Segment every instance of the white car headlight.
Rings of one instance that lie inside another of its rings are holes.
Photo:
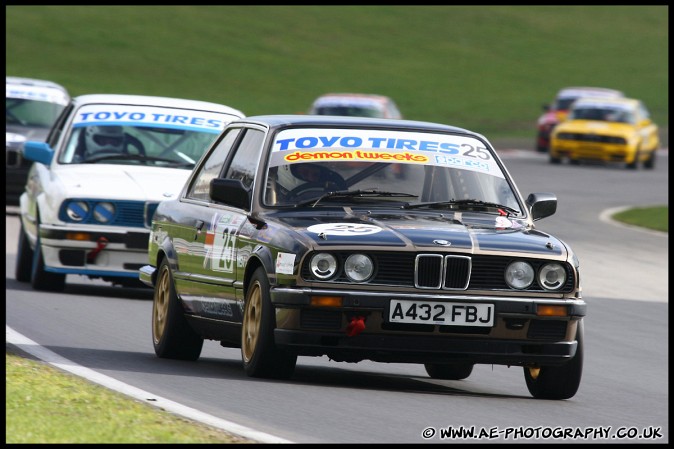
[[[115,206],[111,203],[106,202],[102,202],[95,205],[93,211],[93,215],[95,220],[101,223],[109,223],[114,216],[116,211]]]
[[[538,282],[545,290],[556,290],[560,288],[565,284],[567,275],[564,267],[558,263],[549,263],[542,266],[538,274]]]
[[[88,216],[89,212],[89,207],[87,203],[83,201],[75,201],[77,202],[72,202],[67,205],[66,211],[68,218],[76,222],[80,222],[84,220]]]
[[[328,253],[316,253],[311,259],[310,266],[312,274],[317,278],[323,280],[329,279],[337,273],[337,262],[334,256]]]
[[[370,278],[374,270],[374,266],[372,260],[367,255],[361,254],[352,254],[347,259],[345,263],[344,270],[347,277],[354,282],[363,282]]]
[[[522,261],[516,261],[509,264],[505,272],[505,281],[511,288],[518,289],[525,289],[531,285],[534,279],[535,272],[533,268],[529,263]]]

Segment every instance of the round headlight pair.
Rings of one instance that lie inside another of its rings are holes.
[[[84,201],[73,201],[68,204],[66,208],[66,213],[69,219],[75,222],[82,222],[89,216],[90,210],[89,204]],[[106,202],[95,203],[93,210],[93,218],[100,223],[109,223],[115,215],[116,209],[113,203]]]
[[[533,282],[536,276],[535,270],[529,262],[521,261],[516,261],[509,264],[506,269],[505,276],[506,283],[512,288],[520,290],[528,288]],[[554,262],[545,264],[538,270],[538,284],[546,290],[558,290],[566,283],[566,269],[559,263]]]
[[[352,254],[346,260],[344,264],[344,273],[352,282],[363,282],[367,280],[372,276],[374,269],[374,265],[371,258],[363,254]],[[337,260],[331,253],[317,253],[311,258],[310,265],[312,275],[321,280],[327,280],[335,276],[338,272],[338,265]]]

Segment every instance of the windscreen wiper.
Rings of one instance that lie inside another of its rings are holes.
[[[314,208],[318,203],[326,199],[341,198],[388,198],[417,198],[417,195],[401,192],[380,191],[376,189],[368,189],[366,190],[343,190],[327,192],[319,197],[306,200],[298,203],[293,206],[298,207],[309,205]]]
[[[92,157],[81,162],[84,163],[96,163],[100,161],[106,160],[117,159],[129,159],[145,161],[151,161],[164,162],[168,163],[173,167],[181,167],[190,168],[194,166],[193,163],[178,161],[171,159],[150,156],[131,154],[127,154],[119,153],[117,154],[107,154],[96,157]]]
[[[477,207],[494,208],[505,212],[506,216],[519,214],[519,210],[497,203],[484,201],[475,199],[461,199],[457,200],[454,199],[446,201],[430,202],[407,204],[401,207],[404,209],[429,208],[441,208],[455,206]]]

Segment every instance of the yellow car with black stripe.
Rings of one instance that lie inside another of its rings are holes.
[[[550,163],[558,164],[567,158],[571,164],[577,164],[583,161],[596,161],[608,163],[624,163],[627,168],[636,169],[640,163],[645,168],[650,169],[654,168],[657,151],[660,145],[658,134],[658,126],[651,120],[649,112],[641,100],[627,98],[611,99],[604,98],[584,97],[575,101],[566,120],[557,126],[552,133],[549,156]]]

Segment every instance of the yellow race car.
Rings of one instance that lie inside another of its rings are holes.
[[[571,164],[577,164],[581,161],[592,161],[624,163],[627,168],[636,169],[640,162],[644,168],[650,169],[654,167],[656,154],[660,144],[657,125],[652,121],[648,110],[640,100],[627,98],[609,99],[605,98],[585,97],[574,101],[566,120],[557,126],[552,133],[549,154],[550,163],[558,164],[567,158]]]

